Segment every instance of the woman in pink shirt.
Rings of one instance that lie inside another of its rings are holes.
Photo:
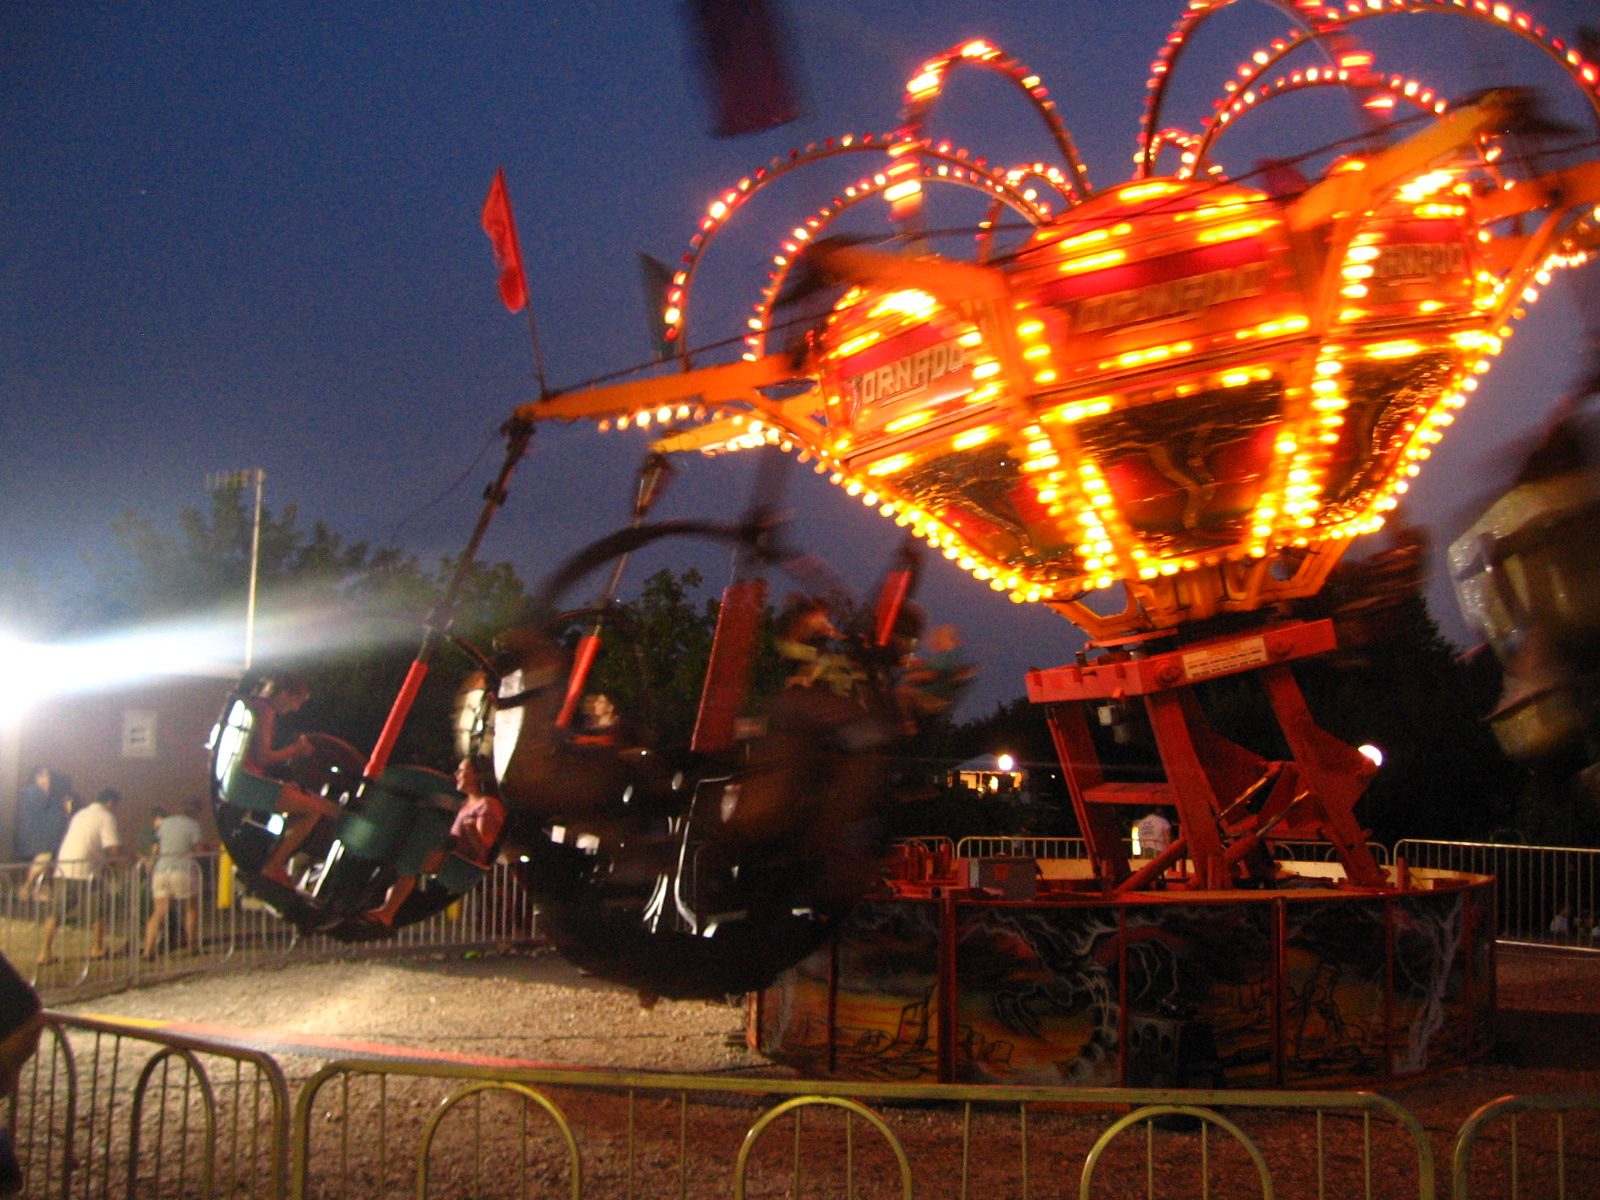
[[[430,854],[424,861],[421,874],[436,873],[452,851],[480,866],[488,866],[506,817],[505,808],[498,798],[489,794],[484,782],[493,780],[492,770],[484,760],[469,757],[461,760],[455,776],[456,788],[466,795],[466,801],[455,816],[445,848]],[[385,927],[391,927],[398,911],[417,886],[419,875],[403,875],[391,886],[382,905],[366,914],[367,919]]]

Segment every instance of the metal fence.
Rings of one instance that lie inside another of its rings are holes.
[[[1162,1194],[1226,1197],[1273,1195],[1435,1197],[1435,1155],[1418,1120],[1392,1101],[1370,1093],[1204,1092],[822,1082],[555,1070],[510,1071],[459,1066],[344,1062],[327,1065],[303,1085],[295,1106],[290,1194],[298,1200],[331,1200],[335,1197],[589,1195],[635,1198],[786,1194],[968,1197],[1126,1194],[1127,1180],[1160,1181]]]
[[[961,839],[955,850],[956,856],[962,858],[1017,857],[1030,857],[1038,859],[1083,859],[1088,856],[1085,839],[1073,837],[1046,837],[970,836]]]
[[[199,855],[202,884],[195,905],[194,938],[187,934],[183,902],[172,901],[165,928],[158,931],[152,956],[140,954],[154,909],[147,861],[124,861],[106,868],[97,882],[94,910],[69,911],[59,880],[30,880],[28,864],[0,867],[0,953],[32,978],[43,996],[53,1002],[216,969],[312,960],[348,953],[350,948],[325,937],[304,935],[236,885],[224,855]],[[443,947],[463,948],[517,941],[533,936],[534,909],[506,864],[499,864],[483,884],[450,908],[425,921],[401,929],[373,949],[403,952]],[[44,929],[53,916],[57,923],[49,962],[40,963]],[[104,924],[104,954],[96,957],[93,923],[97,916]]]
[[[290,1125],[290,1092],[283,1070],[271,1056],[163,1031],[137,1030],[93,1019],[51,1013],[38,1052],[24,1071],[13,1113],[16,1153],[31,1196],[78,1200],[115,1197],[243,1197],[276,1200],[285,1193]]]
[[[1337,850],[1331,843],[1312,840],[1277,840],[1269,839],[1268,844],[1275,857],[1289,861],[1330,862],[1338,860]],[[1368,842],[1367,847],[1377,863],[1386,866],[1392,863],[1391,849],[1378,842]]]
[[[1083,838],[1074,837],[990,836],[970,836],[960,840],[955,849],[956,857],[971,858],[1017,856],[1041,859],[1087,859],[1087,845]],[[1328,842],[1301,840],[1268,840],[1276,857],[1294,861],[1333,861],[1336,857],[1336,849]],[[1392,861],[1389,848],[1379,843],[1369,841],[1368,846],[1377,862],[1386,865]],[[1132,839],[1124,839],[1124,851],[1134,858]],[[915,839],[925,843],[933,839]]]
[[[1600,850],[1594,849],[1414,840],[1397,842],[1394,856],[1412,866],[1462,871],[1497,876],[1498,935],[1501,940],[1587,949],[1600,949]]]
[[[855,1083],[555,1069],[519,1070],[440,1063],[331,1062],[292,1088],[282,1066],[270,1056],[191,1036],[51,1013],[41,1052],[26,1069],[11,1120],[30,1195],[68,1200],[231,1198],[317,1200],[394,1197],[606,1196],[637,1200],[786,1194],[947,1198],[1160,1195],[1231,1197],[1291,1196],[1439,1200],[1434,1138],[1401,1104],[1370,1093],[1235,1092]],[[1455,1198],[1592,1195],[1600,1119],[1600,1096],[1588,1095],[1502,1098],[1473,1115],[1448,1145]]]
[[[1461,1127],[1454,1142],[1451,1169],[1452,1199],[1461,1200],[1487,1195],[1518,1200],[1523,1196],[1542,1197],[1595,1196],[1600,1172],[1595,1152],[1596,1130],[1600,1125],[1600,1093],[1563,1095],[1502,1097],[1482,1107]],[[1573,1119],[1580,1114],[1590,1119],[1579,1127]]]

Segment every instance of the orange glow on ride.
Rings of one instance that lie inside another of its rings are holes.
[[[1201,133],[1156,128],[1168,69],[1183,38],[1226,0],[1194,0],[1156,65],[1135,179],[1095,193],[1037,77],[985,40],[967,42],[924,64],[908,83],[905,122],[890,138],[843,139],[806,152],[814,158],[872,149],[891,162],[792,231],[755,313],[742,375],[724,366],[554,400],[529,415],[585,415],[644,425],[663,400],[695,399],[713,419],[663,436],[659,448],[713,453],[775,443],[815,456],[817,469],[1013,600],[1046,602],[1099,636],[1167,627],[1315,593],[1351,538],[1379,529],[1554,269],[1583,260],[1600,239],[1600,163],[1590,162],[1542,180],[1511,173],[1498,138],[1515,100],[1492,92],[1454,110],[1419,81],[1380,72],[1365,50],[1342,48],[1338,65],[1270,74],[1309,34],[1293,33],[1250,56]],[[979,189],[1035,226],[1031,238],[996,265],[824,245],[813,251],[825,270],[850,284],[800,365],[765,351],[773,299],[805,246],[816,247],[833,216],[876,194],[905,233],[917,231],[924,195],[935,182]],[[1321,85],[1351,88],[1373,109],[1409,104],[1427,119],[1401,143],[1350,153],[1287,193],[1224,179],[1207,157],[1229,123],[1280,95]],[[924,120],[956,67],[996,71],[1020,87],[1050,125],[1066,170],[1037,163],[1000,172],[921,133]],[[694,269],[706,241],[765,180],[760,173],[714,200],[664,313],[671,334],[682,336]],[[1513,11],[1459,10],[1510,28],[1552,52],[1600,113],[1592,65]],[[1312,29],[1352,26],[1369,12],[1309,6]],[[801,379],[812,389],[778,403],[755,389]],[[1108,614],[1083,599],[1120,583],[1123,609]],[[1438,11],[1435,0],[1385,0],[1370,12]],[[1161,145],[1182,150],[1174,175],[1152,171]],[[1509,218],[1540,212],[1537,235],[1506,233]]]

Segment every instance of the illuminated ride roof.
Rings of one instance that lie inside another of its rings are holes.
[[[666,301],[667,335],[683,345],[695,272],[709,240],[755,191],[799,166],[849,153],[887,156],[887,164],[796,227],[776,258],[741,361],[659,378],[555,397],[518,410],[526,419],[598,419],[604,426],[666,428],[657,449],[712,453],[777,443],[1013,600],[1045,602],[1098,637],[1163,628],[1315,593],[1351,538],[1380,527],[1550,274],[1600,242],[1600,161],[1549,172],[1509,164],[1501,135],[1524,115],[1525,96],[1503,89],[1453,108],[1417,81],[1378,72],[1345,31],[1361,21],[1393,12],[1450,11],[1497,25],[1553,54],[1600,114],[1595,67],[1520,12],[1470,0],[1388,0],[1340,10],[1282,0],[1305,28],[1254,54],[1198,135],[1159,127],[1166,81],[1193,29],[1232,0],[1194,0],[1155,64],[1134,181],[1094,192],[1039,79],[984,41],[966,43],[925,64],[909,83],[904,124],[890,137],[843,138],[778,161],[714,199]],[[1380,119],[1402,104],[1422,111],[1400,139],[1373,134],[1311,181],[1284,166],[1232,183],[1208,159],[1217,137],[1271,97],[1322,85],[1349,89]],[[1049,124],[1064,165],[995,170],[923,135],[924,118],[954,65],[997,70],[1031,99]],[[803,254],[848,287],[801,359],[766,352],[774,298]],[[918,240],[923,192],[934,183],[977,189],[991,197],[974,262],[931,256]],[[901,254],[827,242],[827,225],[847,208],[881,195],[910,248]],[[1286,54],[1316,38],[1333,39],[1338,66],[1271,74]],[[1021,248],[996,257],[989,238],[1003,207],[1037,227]],[[800,381],[814,385],[784,400],[767,393]],[[1180,159],[1172,175],[1155,174],[1163,151]]]

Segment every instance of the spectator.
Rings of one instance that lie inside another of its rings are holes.
[[[91,940],[90,959],[106,957],[103,882],[103,873],[108,860],[122,857],[121,841],[115,813],[122,797],[114,788],[102,789],[96,801],[72,815],[57,855],[55,907],[42,928],[38,965],[53,963],[53,937],[60,921],[84,918],[90,922]]]
[[[1153,808],[1137,822],[1135,827],[1139,844],[1139,853],[1141,857],[1158,857],[1170,847],[1172,825],[1162,814],[1159,809]]]
[[[4,957],[0,957],[0,1099],[14,1099],[22,1068],[36,1051],[44,1022],[43,1012],[37,994]],[[11,1141],[9,1128],[0,1123],[0,1195],[11,1195],[23,1191],[24,1181]]]
[[[1565,938],[1571,935],[1571,905],[1564,905],[1553,918],[1549,927],[1549,932],[1552,936]]]
[[[146,925],[142,954],[146,958],[153,957],[166,926],[173,901],[181,904],[186,947],[192,953],[198,950],[198,902],[200,891],[200,872],[194,853],[203,847],[203,830],[197,818],[201,807],[200,800],[192,797],[184,801],[182,814],[163,816],[157,823],[151,877],[151,892],[155,907]]]
[[[35,899],[49,899],[48,884],[56,851],[65,833],[69,818],[63,797],[55,793],[56,780],[48,766],[35,766],[30,776],[30,782],[19,795],[18,851],[21,858],[31,863],[24,885],[24,893]]]
[[[149,848],[154,849],[158,839],[157,834],[161,822],[170,815],[164,807],[158,805],[151,807],[150,814],[151,842]]]

